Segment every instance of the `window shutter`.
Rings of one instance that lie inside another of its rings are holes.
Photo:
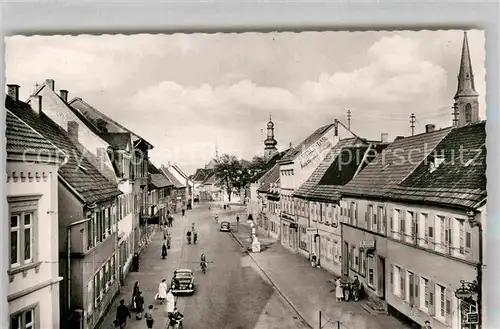
[[[419,276],[414,274],[413,278],[414,278],[414,305],[418,307],[420,306],[420,278]]]
[[[382,226],[383,232],[387,233],[386,232],[387,224],[387,209],[385,206],[382,210],[383,214],[383,221]]]
[[[430,280],[428,281],[429,289],[429,307],[428,305],[429,313],[431,316],[435,315],[435,302],[434,298],[435,292],[435,283]]]
[[[393,210],[390,214],[389,218],[390,224],[390,233],[392,233],[394,229],[393,224]]]
[[[451,296],[449,289],[446,289],[445,293],[446,299],[445,308],[446,308],[445,312],[446,318],[446,322],[451,324],[452,319],[451,310]]]
[[[428,225],[427,227],[428,231],[428,242],[429,244],[433,244],[435,242],[434,221],[435,217],[429,217],[427,221]]]
[[[400,284],[401,292],[401,298],[404,300],[406,300],[405,289],[405,280],[406,272],[402,267],[400,270],[400,280],[401,286]]]
[[[390,289],[391,293],[394,293],[394,267],[392,264],[390,267]]]

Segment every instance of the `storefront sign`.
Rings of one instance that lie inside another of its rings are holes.
[[[325,136],[323,136],[317,141],[313,144],[303,153],[301,155],[299,158],[299,162],[302,168],[306,167],[308,165],[321,154],[324,150],[329,149],[332,145],[332,144],[329,139]]]
[[[466,324],[478,324],[479,322],[479,318],[478,313],[474,312],[472,313],[468,313],[466,316]]]
[[[306,228],[306,232],[311,234],[316,233],[317,233],[318,229],[314,228]]]
[[[361,241],[360,244],[360,248],[363,249],[375,249],[375,241],[373,240],[371,241]]]

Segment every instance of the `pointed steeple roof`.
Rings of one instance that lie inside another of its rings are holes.
[[[474,78],[471,62],[469,49],[467,36],[467,32],[464,32],[464,35],[462,51],[460,67],[458,77],[458,86],[457,91],[454,98],[456,99],[461,96],[477,96],[479,95],[475,89]]]

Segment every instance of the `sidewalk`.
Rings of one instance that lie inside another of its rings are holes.
[[[127,306],[130,304],[134,284],[138,280],[140,289],[145,301],[145,310],[150,304],[154,305],[154,310],[155,328],[166,328],[167,320],[165,306],[157,303],[154,298],[158,290],[158,286],[162,279],[166,279],[169,283],[174,270],[179,267],[181,260],[184,237],[184,228],[190,222],[179,217],[173,223],[173,227],[169,227],[168,230],[172,237],[171,244],[166,260],[161,259],[161,246],[163,242],[163,234],[160,230],[152,236],[150,243],[141,251],[140,257],[139,272],[129,272],[124,282],[124,286],[120,287],[120,293],[115,299],[108,312],[100,324],[99,329],[110,329],[114,328],[113,322],[116,315],[116,310],[121,299],[124,299]],[[146,328],[145,320],[135,320],[135,312],[132,312],[132,318],[127,320],[126,329],[142,329]]]
[[[410,328],[389,315],[381,314],[371,314],[364,310],[360,302],[337,302],[333,291],[334,285],[330,283],[332,275],[324,270],[311,267],[307,259],[299,255],[288,251],[276,240],[264,236],[258,229],[257,236],[263,248],[261,253],[249,253],[256,263],[267,275],[277,289],[308,324],[315,328],[319,328],[319,311],[322,311],[322,324],[324,329],[338,329],[337,321],[341,322],[341,329],[406,329]],[[245,247],[249,247],[249,238],[251,230],[246,221],[240,221],[239,232],[233,233],[236,239]]]

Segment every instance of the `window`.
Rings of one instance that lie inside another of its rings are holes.
[[[376,230],[376,228],[373,216],[373,206],[371,205],[368,206],[366,217],[367,215],[366,222],[368,231],[369,230]]]
[[[38,202],[39,197],[9,197],[10,217],[10,234],[9,238],[10,248],[10,267],[13,268],[32,263],[35,258],[36,247],[35,238],[35,228]]]
[[[404,214],[401,210],[399,213],[398,211],[399,219],[399,228],[400,236],[401,240],[405,241],[406,235],[408,231],[406,226],[406,222]]]
[[[467,103],[465,109],[465,123],[469,123],[472,122],[472,107],[470,103]]]
[[[392,279],[393,285],[393,294],[397,296],[400,296],[401,294],[400,277],[401,279],[401,268],[395,265],[393,265],[393,281]]]
[[[459,254],[464,255],[465,253],[465,224],[463,220],[462,220],[458,222],[459,226],[459,247],[459,251],[458,249]]]
[[[356,247],[357,246],[353,245],[351,247],[351,267],[354,271],[358,271],[357,264],[358,266],[358,256],[356,252]]]
[[[435,236],[434,238],[435,248],[436,251],[443,251],[443,247],[445,242],[445,218],[442,216],[436,215]]]
[[[441,319],[445,319],[446,313],[446,289],[445,287],[438,284],[436,284],[436,290],[435,294],[436,298],[436,317],[437,317]]]
[[[421,277],[420,278],[420,285],[419,283],[420,291],[420,296],[422,296],[419,307],[424,311],[426,312],[428,311],[429,303],[429,292],[430,294],[429,287],[429,280],[425,278]]]
[[[339,246],[337,241],[334,241],[334,261],[337,262],[339,261]]]
[[[372,254],[368,254],[367,257],[367,262],[368,276],[368,280],[367,284],[372,287],[374,286],[374,265],[375,267],[374,257]]]
[[[400,227],[399,218],[400,211],[398,209],[394,209],[393,211],[392,226],[392,234],[393,238],[398,239],[400,238],[400,235],[399,231]]]
[[[429,237],[428,236],[429,232],[428,231],[428,215],[424,213],[420,213],[419,215],[418,224],[419,229],[417,234],[416,235],[418,239],[418,245],[421,246],[427,246]]]
[[[20,312],[11,316],[11,329],[34,329],[35,327],[35,308],[30,308],[30,309]]]
[[[359,251],[359,273],[364,276],[366,273],[366,264],[364,260],[365,260],[365,251],[360,248]]]

